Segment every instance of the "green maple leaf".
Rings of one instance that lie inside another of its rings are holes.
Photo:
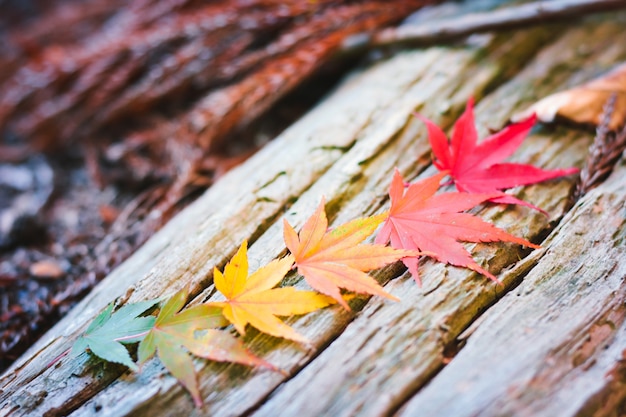
[[[137,317],[160,301],[157,299],[125,305],[113,313],[114,303],[109,304],[106,309],[99,314],[89,326],[83,335],[77,339],[72,348],[70,356],[75,357],[88,349],[93,354],[107,361],[122,364],[137,372],[139,368],[133,361],[123,344],[139,343],[155,323],[155,317],[151,316],[143,317]]]
[[[141,342],[138,348],[138,364],[143,364],[156,353],[165,367],[192,395],[195,404],[198,408],[203,404],[192,359],[189,353],[203,358],[223,362],[233,362],[253,366],[261,366],[272,369],[276,369],[272,365],[255,356],[244,347],[241,341],[225,331],[215,329],[229,324],[222,314],[222,308],[205,304],[196,305],[179,312],[183,307],[188,296],[188,290],[184,288],[170,298],[160,311],[153,327]]]

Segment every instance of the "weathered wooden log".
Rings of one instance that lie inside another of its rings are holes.
[[[250,331],[245,340],[254,352],[284,370],[287,374],[198,361],[200,385],[207,405],[195,411],[189,396],[155,359],[149,362],[139,374],[131,374],[116,366],[101,367],[82,355],[76,360],[62,359],[51,367],[46,365],[68,348],[92,318],[114,299],[120,304],[170,294],[188,283],[197,301],[215,298],[211,270],[227,262],[243,239],[250,240],[249,258],[253,269],[283,253],[282,216],[298,228],[325,195],[331,221],[337,223],[384,209],[391,174],[396,166],[410,179],[429,171],[430,155],[423,125],[410,116],[414,109],[448,127],[471,94],[481,101],[475,110],[483,130],[500,127],[512,113],[543,95],[607,69],[626,56],[621,23],[609,20],[589,23],[563,33],[540,29],[497,37],[487,36],[456,47],[408,51],[352,76],[326,100],[243,165],[226,176],[160,231],[126,262],[116,269],[76,308],[2,376],[1,415],[153,415],[157,414],[262,415],[389,415],[413,397],[418,401],[421,387],[446,375],[447,363],[455,364],[460,335],[485,312],[514,297],[504,295],[540,267],[570,222],[566,221],[534,256],[512,245],[472,245],[480,262],[503,281],[502,287],[470,271],[427,262],[422,265],[424,287],[420,287],[396,265],[375,274],[388,291],[403,298],[401,303],[359,297],[351,302],[355,316],[336,306],[289,322],[312,342],[310,349]],[[539,242],[564,215],[573,177],[521,189],[524,198],[550,212],[549,218],[527,208],[490,206],[480,214],[514,234]],[[588,134],[561,129],[533,134],[514,158],[545,167],[580,166],[592,137]],[[503,308],[486,319],[513,325],[513,308]],[[574,273],[563,254],[553,253],[557,268]],[[475,338],[489,341],[485,326],[480,325]],[[307,285],[295,274],[288,280],[301,288]],[[570,232],[594,234],[594,225]],[[574,210],[589,213],[584,199]],[[623,217],[608,227],[623,230]],[[529,283],[548,279],[544,273],[539,273]],[[584,197],[589,200],[603,195],[599,190]],[[623,179],[623,169],[614,174]],[[451,401],[442,397],[443,407]]]
[[[606,12],[625,8],[626,4],[620,0],[554,0],[548,3],[540,1],[514,6],[506,7],[498,10],[481,13],[466,14],[456,18],[445,21],[437,21],[430,24],[416,25],[405,25],[399,28],[389,28],[373,35],[369,41],[369,46],[410,45],[425,45],[457,39],[474,34],[498,30],[511,30],[515,28],[526,28],[532,25],[564,21],[587,16],[595,12]]]
[[[626,401],[624,370],[626,330],[626,246],[625,187],[626,165],[622,164],[607,182],[584,197],[563,220],[543,244],[543,248],[529,256],[508,274],[523,276],[523,282],[489,310],[463,339],[467,343],[456,357],[421,391],[408,402],[400,415],[444,415],[465,416],[488,415],[585,415],[606,416],[623,414]]]
[[[270,399],[254,415],[267,416],[280,411],[281,415],[386,415],[398,409],[405,401],[416,393],[416,399],[420,398],[420,388],[450,362],[454,363],[460,333],[505,292],[516,286],[528,270],[520,267],[502,272],[503,287],[491,286],[464,272],[427,270],[422,289],[413,286],[409,277],[393,281],[386,287],[391,293],[413,302],[393,304],[372,300],[362,312],[325,351],[295,377],[275,391]],[[576,51],[570,47],[588,38],[589,53],[600,62],[623,58],[626,51],[608,51],[612,35],[608,25],[590,31],[588,27],[572,31],[541,51],[533,62],[512,80],[485,98],[477,108],[478,120],[493,127],[506,120],[515,108],[536,94],[540,97],[545,93],[544,89],[554,89],[556,84],[569,83],[583,75],[585,69],[573,75],[562,70],[562,66],[574,62]],[[560,131],[540,134],[529,138],[519,158],[542,164],[549,162],[560,165],[565,157],[571,164],[589,143],[589,136]],[[538,204],[557,217],[565,202],[568,187],[562,183],[526,188],[526,198],[540,198]],[[426,401],[410,409],[407,415],[455,415],[454,397],[445,395],[449,388],[438,384],[442,408],[420,408]],[[496,214],[498,222],[515,223],[511,230],[525,230],[532,236],[541,235],[540,219],[521,218],[510,211]],[[487,252],[492,267],[509,268],[515,264],[517,255],[502,247],[497,251]],[[534,345],[521,343],[519,349],[532,350]],[[517,316],[507,313],[511,327]],[[495,406],[488,415],[498,415],[499,409]],[[607,227],[619,227],[621,219]],[[552,268],[564,268],[559,260]],[[612,260],[620,257],[614,253],[608,255]],[[502,349],[497,344],[490,352]],[[464,370],[472,366],[470,358]],[[482,350],[486,345],[480,344],[477,349]],[[448,385],[456,383],[447,378]],[[500,355],[507,356],[504,348]],[[594,226],[589,223],[590,234]],[[624,280],[617,275],[615,281]],[[462,386],[457,394],[462,395]]]

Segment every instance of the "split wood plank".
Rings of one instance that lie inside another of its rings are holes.
[[[191,284],[192,292],[197,293],[209,284],[213,267],[224,265],[245,238],[252,242],[284,213],[285,209],[308,189],[348,151],[354,149],[352,166],[360,170],[360,163],[372,158],[392,140],[407,122],[412,111],[428,101],[442,106],[452,104],[459,110],[468,94],[480,92],[503,71],[512,71],[539,48],[529,48],[515,60],[487,60],[479,65],[477,56],[486,55],[488,46],[496,51],[508,48],[508,43],[501,39],[486,47],[476,45],[453,52],[443,48],[407,54],[350,79],[334,94],[246,163],[226,176],[190,207],[180,214],[127,261],[110,275],[83,301],[6,372],[2,379],[3,392],[0,396],[2,413],[23,414],[62,414],[79,406],[120,375],[120,369],[114,366],[104,371],[87,364],[87,354],[74,361],[60,361],[51,369],[47,365],[66,350],[92,319],[112,300],[122,303],[170,294],[184,285]],[[340,200],[343,189],[353,181],[342,176],[334,180],[337,197],[331,196],[331,189],[322,187],[310,204],[314,208],[322,193],[332,200]],[[297,225],[311,213],[303,209],[298,219],[290,218]],[[432,106],[425,114],[435,118],[438,107]],[[274,257],[281,249],[277,249],[263,252]],[[468,90],[454,98],[450,96],[464,88]],[[546,31],[537,31],[537,37],[546,38]],[[519,35],[517,43],[529,42]],[[383,197],[385,193],[382,187],[376,191]],[[151,373],[146,369],[139,379]],[[301,350],[289,345],[288,350]],[[423,156],[429,152],[423,147]]]
[[[521,65],[524,61],[501,60],[476,62],[476,58],[484,53],[485,46],[474,46],[458,50],[438,49],[402,55],[372,71],[410,71],[426,58],[430,65],[426,73],[415,78],[416,82],[392,106],[381,108],[355,144],[344,156],[290,207],[285,216],[290,223],[299,227],[314,210],[323,195],[327,198],[331,218],[342,221],[369,214],[386,200],[386,191],[395,165],[409,165],[415,167],[415,155],[418,154],[419,170],[423,170],[429,163],[429,148],[423,135],[421,143],[416,144],[414,134],[399,135],[409,119],[414,129],[420,124],[412,120],[411,111],[425,105],[424,114],[437,119],[436,111],[444,106],[456,109],[456,113],[448,120],[453,120],[462,108],[468,95],[475,93],[479,96],[484,88],[511,65]],[[224,365],[204,363],[200,375],[200,383],[207,404],[204,411],[214,415],[241,415],[258,406],[274,388],[287,379],[282,375],[261,370],[247,370],[237,365]],[[76,412],[76,415],[88,415],[95,407],[100,408],[106,404],[111,413],[119,415],[151,415],[165,408],[172,408],[184,414],[194,412],[187,395],[172,377],[157,378],[164,373],[162,366],[157,363],[155,368],[145,369],[146,381],[140,386],[117,381]],[[352,317],[338,307],[312,314],[295,321],[294,327],[314,344],[313,350],[308,351],[296,345],[252,332],[247,339],[254,350],[266,354],[266,359],[292,375],[298,371],[341,331]],[[281,218],[249,248],[250,264],[260,266],[284,252]],[[501,38],[486,45],[498,56],[511,46]],[[534,37],[540,44],[548,33],[537,31],[532,34],[520,34],[515,40],[521,44]],[[365,79],[348,80],[348,85],[360,86]],[[128,388],[135,390],[132,400],[126,395]],[[391,271],[379,279],[387,280],[394,276]],[[381,79],[380,88],[385,88],[387,75]],[[536,49],[527,48],[527,56],[532,56]],[[213,292],[210,287],[206,292],[207,296]],[[434,52],[436,59],[427,58]]]
[[[535,264],[519,286],[489,310],[458,355],[422,390],[413,397],[399,415],[445,416],[528,415],[540,416],[619,415],[625,411],[626,395],[623,362],[626,358],[626,219],[624,211],[626,204],[626,165],[622,164],[605,183],[584,196],[547,240],[543,249],[534,253],[523,262],[519,269],[527,269],[529,264]]]
[[[210,390],[207,394],[209,399],[208,410],[212,415],[236,415],[244,413],[257,406],[269,392],[266,385],[275,386],[267,379],[267,373],[263,373],[257,377],[257,383],[252,382],[244,384],[240,381],[235,384],[232,391],[224,393],[221,379],[213,378],[204,379],[204,372],[201,377],[201,384]],[[154,386],[152,394],[146,395],[146,402],[142,407],[125,409],[119,407],[115,409],[117,413],[139,415],[143,414],[148,415],[163,407],[173,407],[172,403],[176,403],[175,409],[191,413],[185,393],[180,388],[176,394],[176,382],[170,379],[169,386]],[[311,315],[306,318],[306,325],[300,331],[322,345],[329,342],[325,339],[329,332],[337,332],[337,328],[341,329],[344,323],[326,324],[327,320],[320,318],[324,313],[318,315]],[[116,403],[123,400],[123,395],[129,387],[121,387],[122,389],[111,390],[107,393],[106,390],[100,398],[98,405]],[[324,177],[332,178],[328,183],[322,177],[312,189],[331,190],[336,187],[331,186],[340,176],[333,172],[334,168]],[[307,205],[309,215],[319,200],[319,195],[315,192],[312,198],[307,198],[308,192],[298,202],[311,200]],[[275,239],[281,235],[280,230],[274,232],[270,230],[265,236],[269,236],[270,240],[274,239],[276,250],[280,251],[283,245],[280,239]],[[268,359],[283,366],[286,361],[276,353],[280,351],[275,345]],[[252,345],[267,348],[272,342],[269,338],[259,335],[261,342],[253,341]],[[261,246],[264,256],[267,256],[267,247],[273,247],[263,240],[263,235],[258,243],[264,242]],[[347,164],[340,163],[336,165],[339,172],[345,172]],[[582,154],[585,146],[581,146],[574,154]],[[302,211],[296,204],[291,208],[298,213]],[[389,178],[390,168],[394,165],[390,164],[387,168],[387,174],[384,178]],[[257,251],[257,246],[253,245],[250,251],[251,255]],[[107,397],[111,392],[117,391],[117,397]],[[552,153],[548,152],[547,155],[553,156],[562,152],[558,150]],[[166,392],[168,395],[156,395],[157,391]],[[567,193],[563,192],[560,199],[562,203]],[[354,216],[354,211],[349,209],[349,216]],[[206,375],[215,375],[210,370]],[[293,373],[294,369],[285,368]],[[564,186],[562,190],[567,190],[568,186]],[[358,172],[354,171],[347,178]],[[317,330],[310,335],[312,329]],[[389,161],[386,156],[383,161]],[[338,194],[345,196],[346,192]],[[380,168],[375,170],[380,173]],[[277,379],[282,382],[282,377]],[[324,326],[330,327],[324,330]],[[545,138],[546,142],[551,139]],[[285,412],[281,408],[281,413]]]
[[[505,271],[500,277],[504,285],[500,288],[470,273],[439,266],[424,269],[424,289],[417,288],[410,277],[395,280],[386,286],[387,291],[402,298],[403,302],[396,304],[373,300],[333,343],[299,374],[278,389],[253,415],[270,416],[280,411],[281,416],[349,415],[370,416],[387,415],[397,409],[451,360],[459,334],[496,301],[502,293],[511,289],[522,279],[521,270]],[[610,47],[620,27],[616,24],[610,31],[606,26],[581,28],[570,32],[540,53],[534,61],[512,81],[485,98],[475,110],[479,120],[499,124],[517,109],[541,96],[543,88],[552,89],[556,86],[544,80],[566,84],[579,77],[592,78],[594,69],[583,65],[572,65],[567,72],[562,67],[573,63],[575,51],[570,45],[579,45],[585,40],[592,62],[604,62],[625,59],[626,51],[623,47],[620,52]],[[576,160],[578,154],[584,154],[590,140],[590,135],[559,132],[544,132],[530,137],[516,158],[542,165],[563,166]],[[560,188],[558,182],[525,188],[523,197],[557,215],[562,210],[568,187]],[[540,219],[528,219],[526,209],[518,208],[497,213],[487,210],[486,216],[509,230],[527,230],[527,236],[538,236]],[[519,254],[503,245],[498,251],[486,250],[491,271],[513,266]],[[406,415],[456,415],[443,413],[423,414],[418,406]],[[543,81],[544,87],[533,88]]]

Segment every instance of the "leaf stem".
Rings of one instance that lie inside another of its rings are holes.
[[[121,342],[128,340],[134,339],[145,336],[149,333],[150,330],[142,332],[132,335],[128,335],[126,336],[113,339],[114,341]]]

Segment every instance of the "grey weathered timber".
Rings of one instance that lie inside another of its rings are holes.
[[[416,287],[410,277],[405,276],[385,286],[389,292],[402,298],[403,302],[395,304],[376,299],[371,301],[360,314],[325,351],[295,377],[278,389],[254,415],[308,416],[325,415],[340,416],[357,415],[370,416],[387,415],[399,407],[444,367],[454,353],[457,336],[466,328],[504,292],[515,286],[522,278],[522,269],[501,270],[513,267],[521,253],[504,246],[494,250],[493,244],[482,250],[491,271],[502,272],[500,276],[504,286],[499,287],[474,274],[436,265],[423,271],[424,288]],[[570,31],[545,49],[513,80],[486,97],[476,109],[479,120],[498,125],[527,100],[534,100],[533,94],[543,94],[543,88],[556,88],[547,82],[567,84],[591,69],[587,67],[571,67],[575,74],[563,73],[562,67],[574,61],[572,46],[588,38],[588,52],[600,62],[609,59],[624,59],[626,50],[619,51],[606,47],[615,34],[605,26],[594,31],[588,27]],[[573,163],[589,144],[589,136],[558,131],[541,133],[531,136],[515,158],[540,165],[563,166]],[[541,234],[546,226],[545,219],[523,208],[503,210],[497,207],[485,210],[485,216],[508,230],[532,238]],[[547,209],[556,221],[562,212],[569,185],[562,181],[525,188],[525,198]],[[418,406],[408,415],[456,415],[443,413],[422,414]],[[449,396],[445,401],[454,401]],[[533,347],[524,345],[525,350]]]
[[[452,96],[458,88],[471,89],[479,96],[482,88],[508,66],[515,65],[515,61],[506,61],[506,67],[501,67],[497,61],[477,65],[475,60],[485,47],[471,47],[456,51],[436,49],[402,55],[366,73],[350,80],[336,94],[345,94],[346,89],[361,88],[365,83],[382,82],[377,88],[386,88],[388,76],[397,77],[400,70],[413,73],[414,81],[390,107],[380,107],[368,127],[363,130],[357,142],[286,211],[285,218],[298,228],[319,203],[321,197],[325,196],[330,217],[340,222],[373,212],[386,198],[386,193],[394,167],[410,164],[419,170],[424,169],[429,161],[429,151],[424,135],[417,144],[414,132],[399,135],[409,120],[413,129],[420,124],[413,120],[410,112],[426,103],[437,108],[453,106],[459,111],[470,92]],[[228,366],[238,371],[225,370],[223,365],[207,364],[199,380],[206,393],[206,412],[212,415],[238,415],[256,407],[272,390],[287,379],[282,375],[261,370],[245,372],[238,366]],[[267,359],[282,369],[294,374],[315,355],[317,351],[340,333],[351,317],[338,306],[300,319],[294,326],[315,345],[311,350],[259,334],[250,344],[257,351],[268,351]],[[88,415],[96,405],[110,404],[112,414],[152,415],[165,407],[172,407],[184,413],[193,413],[193,407],[186,394],[171,377],[155,382],[154,376],[146,380],[149,384],[135,391],[132,399],[127,397],[128,385],[114,383],[77,411],[77,415]],[[248,249],[251,265],[262,265],[284,251],[281,217]],[[495,50],[510,47],[500,39],[490,42],[488,46]],[[415,68],[419,68],[428,61],[427,71],[422,74],[413,72]],[[438,116],[432,109],[425,108],[424,113],[430,117]],[[540,31],[531,35],[543,40],[546,32]],[[528,36],[519,35],[516,40],[521,43],[527,42]],[[155,376],[162,372],[162,366],[156,365]],[[150,376],[151,370],[146,369],[145,374]],[[213,290],[209,288],[205,294],[210,294]],[[526,53],[531,54],[533,50],[529,48]],[[394,275],[388,273],[385,280]]]
[[[481,36],[455,46],[406,51],[354,74],[318,106],[243,165],[232,171],[178,216],[113,273],[0,378],[0,415],[122,415],[143,416],[166,415],[389,415],[409,401],[405,413],[418,414],[413,406],[428,389],[422,386],[454,371],[453,364],[471,353],[472,339],[480,337],[473,351],[481,352],[480,343],[491,343],[484,323],[499,322],[515,327],[514,306],[504,307],[521,287],[540,293],[531,282],[545,281],[546,261],[553,257],[552,267],[573,275],[565,255],[551,251],[562,233],[586,233],[582,225],[570,222],[566,202],[574,177],[565,178],[514,191],[549,212],[549,217],[523,207],[487,206],[479,214],[514,234],[539,242],[564,215],[566,219],[539,252],[505,244],[483,244],[470,246],[477,259],[504,282],[502,287],[472,272],[427,261],[421,267],[424,286],[419,288],[398,264],[376,272],[375,277],[403,301],[398,303],[376,298],[359,297],[352,301],[352,314],[337,306],[287,321],[312,342],[306,347],[250,331],[244,340],[254,352],[284,370],[286,374],[234,365],[196,361],[206,407],[196,411],[188,395],[156,360],[149,361],[139,374],[133,374],[120,367],[95,363],[85,354],[74,360],[62,359],[50,368],[49,362],[70,347],[73,341],[110,301],[122,303],[167,295],[190,283],[195,302],[217,298],[212,282],[212,267],[223,267],[245,238],[250,242],[250,265],[253,270],[283,253],[282,217],[298,229],[325,196],[330,222],[336,224],[387,208],[387,189],[395,166],[409,179],[433,173],[424,126],[410,115],[415,109],[448,128],[462,110],[469,95],[480,101],[475,112],[483,134],[490,128],[500,128],[507,118],[542,96],[591,78],[626,57],[626,41],[622,22],[605,18],[566,30],[557,28],[522,31],[500,36]],[[561,128],[539,131],[529,137],[514,159],[550,168],[582,165],[591,134]],[[467,347],[455,358],[459,336],[473,323],[478,330],[469,336]],[[615,365],[610,354],[599,354],[597,375]],[[590,214],[586,200],[604,198],[603,190],[587,196],[573,211]],[[623,239],[623,219],[613,227],[620,232],[598,246]],[[290,284],[307,288],[301,278],[294,273],[287,278]],[[601,327],[602,340],[624,340]],[[604,192],[618,198],[613,178]],[[616,267],[605,274],[612,283],[621,279],[610,274],[623,270]],[[567,384],[572,388],[583,382],[573,375]],[[519,404],[534,404],[531,391]],[[624,168],[615,174],[624,181]],[[526,283],[507,295],[521,280]],[[442,407],[452,400],[441,397]],[[569,232],[568,223],[580,227]],[[578,296],[584,302],[586,291]]]
[[[544,247],[523,261],[519,271],[529,270],[522,283],[488,311],[459,354],[422,391],[418,392],[399,414],[403,416],[422,415],[436,416],[523,415],[562,416],[587,415],[599,412],[603,415],[619,415],[624,412],[626,393],[624,387],[603,397],[602,392],[608,382],[623,383],[619,361],[626,361],[626,216],[624,212],[626,201],[626,166],[622,164],[606,182],[582,198],[544,243]]]
[[[393,140],[409,119],[412,111],[428,102],[433,106],[425,114],[436,119],[438,109],[453,105],[457,113],[469,93],[477,94],[504,71],[515,71],[539,46],[528,48],[514,60],[487,60],[479,66],[476,57],[486,54],[484,47],[474,46],[454,51],[441,48],[405,54],[349,79],[339,90],[241,167],[230,173],[156,235],[131,258],[109,276],[81,303],[2,377],[2,411],[15,413],[65,413],[86,401],[120,374],[110,370],[93,375],[85,354],[73,362],[62,361],[50,370],[46,365],[65,351],[93,317],[110,302],[117,299],[121,303],[167,295],[190,283],[194,294],[210,284],[213,266],[223,266],[245,238],[252,242],[283,215],[288,207],[306,191],[350,149],[354,177],[361,169],[361,162],[368,160]],[[334,191],[320,183],[298,218],[287,216],[294,225],[300,224],[309,216],[323,193],[330,202],[341,199],[346,187],[352,186],[352,178],[329,176]],[[277,255],[284,247],[276,235],[273,251],[265,246],[261,262]],[[508,43],[501,39],[490,45],[493,50],[509,48]],[[394,162],[389,160],[388,173],[378,172],[380,182],[388,177]],[[548,36],[544,31],[537,31],[535,46]],[[387,184],[376,189],[377,196],[383,200]],[[428,148],[422,145],[422,164],[427,162]],[[302,348],[286,345],[286,350],[300,352]],[[342,173],[343,162],[335,165],[335,172]],[[468,90],[454,98],[454,92],[462,89]],[[520,34],[517,43],[529,42]],[[140,377],[150,374],[149,366]],[[258,255],[251,249],[251,259]],[[139,393],[131,398],[141,399]]]

